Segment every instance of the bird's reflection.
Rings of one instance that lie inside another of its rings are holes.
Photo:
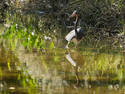
[[[75,73],[77,84],[78,86],[79,84],[79,80],[80,82],[79,75],[79,71],[80,69],[79,62],[77,62],[75,61],[78,56],[80,59],[81,55],[79,54],[77,54],[77,51],[74,56],[74,58],[71,54],[71,51],[69,50],[68,49],[65,55],[65,57],[69,62],[69,64],[70,62],[73,67],[75,72]],[[81,60],[80,60],[80,61],[84,62]]]
[[[71,57],[70,53],[67,53],[65,56],[68,61],[75,67],[76,67],[76,63]]]

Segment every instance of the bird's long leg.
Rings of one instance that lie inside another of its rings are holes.
[[[80,41],[76,39],[75,46],[76,49],[78,45],[79,45]]]
[[[67,48],[70,48],[68,46],[70,42],[69,40],[65,48],[69,49]]]
[[[75,47],[76,49],[77,47],[84,38],[83,38],[79,40],[78,39]]]
[[[75,45],[75,48],[77,48],[79,43],[79,41],[77,41]]]

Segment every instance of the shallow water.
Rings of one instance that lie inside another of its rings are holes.
[[[17,50],[12,51],[6,48],[2,47],[0,49],[0,93],[3,94],[70,94],[84,94],[82,93],[89,94],[124,94],[125,92],[124,79],[125,81],[124,74],[125,62],[124,55],[121,53],[113,54],[115,53],[102,53],[96,52],[92,50],[87,50],[82,51],[75,49],[66,50],[61,48],[51,50],[37,51],[33,51],[27,52],[27,51],[23,49]],[[74,63],[76,64],[72,64],[72,60]]]

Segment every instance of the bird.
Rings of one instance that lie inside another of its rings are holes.
[[[70,48],[68,47],[70,43],[74,38],[77,42],[75,43],[78,44],[79,41],[80,43],[80,41],[83,37],[83,31],[80,26],[78,29],[77,27],[79,19],[79,17],[76,9],[69,18],[70,18],[70,19],[75,17],[74,28],[73,30],[68,33],[65,37],[65,38],[68,42],[65,48]],[[78,45],[76,45],[76,46],[77,46]]]

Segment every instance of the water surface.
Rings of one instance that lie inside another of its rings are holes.
[[[2,93],[9,94],[13,93],[18,94],[16,93],[23,94],[75,94],[101,94],[124,94],[125,90],[124,83],[124,65],[125,61],[124,56],[122,53],[113,54],[115,53],[102,53],[96,52],[92,50],[87,50],[82,51],[75,49],[70,50],[66,50],[61,48],[51,50],[39,51],[33,51],[27,52],[27,51],[23,49],[11,51],[12,50],[2,47],[0,49],[0,92]],[[74,61],[75,65],[73,65],[70,61],[71,58]],[[69,55],[70,59],[66,58],[67,53]]]

